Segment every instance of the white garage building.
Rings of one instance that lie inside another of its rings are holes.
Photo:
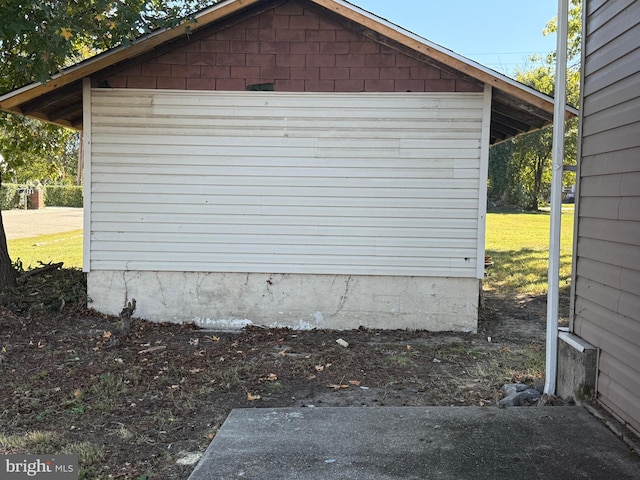
[[[248,324],[302,328],[404,328],[476,331],[479,285],[483,276],[488,151],[490,144],[551,123],[554,103],[548,97],[402,29],[347,2],[336,0],[248,1],[228,0],[200,13],[188,36],[183,27],[154,33],[125,48],[114,49],[69,69],[46,84],[34,84],[0,97],[0,108],[83,130],[85,181],[85,270],[88,274],[88,293],[97,311],[117,314],[127,300],[137,298],[137,315],[153,321],[193,322],[210,327],[236,327]]]

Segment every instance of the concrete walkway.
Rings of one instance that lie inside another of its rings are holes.
[[[55,207],[45,207],[44,209],[34,210],[26,210],[14,209],[1,212],[6,235],[8,240],[33,237],[40,235],[65,232],[68,231],[78,230],[83,228],[83,208]]]
[[[628,449],[626,444],[581,407],[514,407],[505,409],[476,407],[345,407],[327,408],[236,409],[231,412],[188,480],[273,479],[306,480],[347,479],[351,480],[424,479],[450,480],[469,479],[537,479],[554,480],[591,479],[640,479],[640,459]]]

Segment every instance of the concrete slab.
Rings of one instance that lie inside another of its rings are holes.
[[[626,445],[581,407],[520,407],[504,409],[475,407],[391,407],[369,408],[332,408],[237,409],[232,411],[188,480],[271,479],[305,480],[336,479],[362,480],[398,479],[564,479],[640,479],[640,458],[631,452]]]
[[[83,208],[55,207],[45,207],[44,209],[36,210],[25,210],[15,209],[3,211],[2,214],[5,231],[8,240],[33,237],[41,235],[71,231],[83,229]]]

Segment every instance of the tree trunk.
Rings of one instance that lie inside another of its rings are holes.
[[[539,211],[539,203],[540,193],[542,189],[542,179],[546,164],[550,156],[551,150],[550,150],[543,156],[538,155],[536,158],[534,172],[534,180],[533,193],[531,201],[531,210],[535,211]]]
[[[17,273],[9,256],[7,244],[7,240],[3,223],[2,213],[0,210],[0,291],[1,291],[16,285]],[[2,178],[0,173],[0,189],[2,185]]]
[[[541,188],[543,168],[543,162],[538,155],[535,160],[534,171],[534,177],[532,193],[531,195],[530,210],[535,211],[539,211],[539,196]]]

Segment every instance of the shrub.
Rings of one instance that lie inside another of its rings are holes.
[[[0,210],[7,210],[12,209],[18,207],[20,199],[18,192],[18,190],[21,186],[21,185],[10,183],[3,183],[0,192]]]
[[[44,187],[45,197],[45,206],[83,207],[83,187],[70,185],[50,185]],[[26,185],[9,183],[3,183],[0,192],[0,210],[7,210],[19,207],[20,197],[18,193],[19,188],[25,187]]]
[[[45,205],[50,206],[77,207],[79,208],[83,206],[83,187],[79,186],[67,186],[47,185],[45,188]]]

